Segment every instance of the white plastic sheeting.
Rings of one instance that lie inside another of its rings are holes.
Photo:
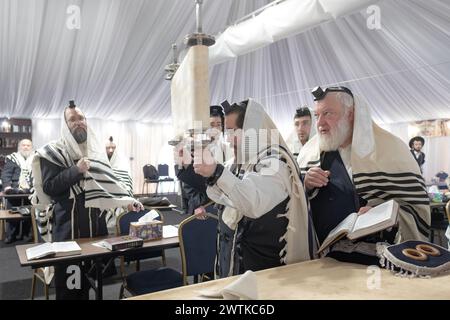
[[[217,37],[216,42],[210,49],[210,63],[213,64],[221,63],[225,61],[250,52],[279,40],[298,34],[323,23],[353,12],[377,2],[378,0],[287,0],[269,7],[254,17],[235,25],[229,27],[221,34]]]

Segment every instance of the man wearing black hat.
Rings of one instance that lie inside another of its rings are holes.
[[[409,144],[410,150],[412,154],[417,162],[420,168],[420,170],[423,174],[423,165],[425,161],[425,155],[421,150],[424,145],[424,138],[419,136],[417,136],[412,138],[409,142]]]
[[[125,184],[121,182],[109,164],[106,152],[103,145],[98,142],[93,131],[89,127],[84,113],[75,105],[74,101],[70,101],[69,106],[64,109],[62,120],[61,136],[59,140],[50,142],[36,152],[32,166],[34,182],[33,205],[46,207],[53,204],[52,242],[58,242],[83,238],[90,238],[108,235],[104,211],[113,208],[126,207],[130,210],[144,209],[142,205],[134,199]],[[82,275],[75,270],[89,270],[89,263],[85,261],[84,265],[72,266],[68,263],[55,266],[55,288],[57,300],[89,299],[89,284],[86,277],[78,278],[77,285],[70,285],[70,279],[77,279],[76,275]]]
[[[332,87],[324,89],[317,87],[312,92],[314,97],[317,134],[301,149],[298,160],[302,175],[304,175],[304,184],[309,196],[312,218],[320,245],[325,244],[322,253],[338,260],[366,264],[378,264],[379,260],[376,249],[376,242],[397,243],[408,240],[428,240],[431,215],[429,201],[423,178],[415,161],[411,158],[409,150],[399,138],[381,128],[372,121],[368,106],[363,100],[356,96],[347,87]],[[399,206],[397,226],[379,233],[366,236],[355,241],[342,239],[326,248],[328,234],[354,212],[358,215],[366,214],[370,209],[391,199],[395,200]]]

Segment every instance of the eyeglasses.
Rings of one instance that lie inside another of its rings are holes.
[[[343,92],[348,94],[353,98],[354,98],[353,94],[350,89],[347,88],[342,86],[334,87],[329,87],[324,90],[319,86],[317,87],[315,87],[312,91],[312,93],[314,97],[314,101],[318,101],[324,99],[326,95],[330,92]]]

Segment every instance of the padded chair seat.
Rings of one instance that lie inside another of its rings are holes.
[[[165,267],[161,267],[161,268],[146,270],[134,273],[126,277],[127,286],[127,290],[134,295],[140,295],[173,288],[178,287],[183,285],[183,278],[181,273],[173,269]]]

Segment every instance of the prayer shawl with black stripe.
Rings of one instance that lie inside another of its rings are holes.
[[[119,155],[117,150],[115,150],[109,162],[113,171],[115,175],[124,185],[131,197],[133,194],[133,181],[130,174],[130,168],[128,160],[120,155]],[[120,214],[124,212],[124,208],[120,207],[120,208],[109,209],[106,214],[106,222],[109,230],[114,230],[116,223],[116,219]]]
[[[51,203],[50,197],[43,192],[40,165],[40,158],[44,158],[60,167],[67,168],[76,165],[75,161],[85,156],[90,160],[90,170],[84,174],[84,179],[75,185],[71,186],[70,198],[75,199],[75,196],[85,191],[85,208],[97,208],[101,210],[105,210],[113,208],[124,207],[137,201],[132,198],[132,192],[123,181],[119,178],[111,167],[107,158],[104,146],[99,143],[94,134],[88,127],[88,135],[87,142],[83,145],[78,145],[72,136],[64,120],[62,126],[62,138],[56,142],[51,142],[42,148],[38,150],[33,161],[33,172],[35,192],[32,200],[34,205],[44,208]],[[85,149],[84,153],[81,149]]]
[[[135,201],[131,196],[126,186],[117,176],[109,164],[98,160],[89,158],[90,162],[90,167],[89,171],[85,173],[85,179],[71,187],[71,198],[85,191],[85,207],[98,208],[102,210],[125,206]],[[34,162],[34,166],[40,167],[40,160],[41,157],[63,168],[69,168],[76,164],[62,147],[55,143],[50,143],[38,150]],[[34,175],[35,183],[35,189],[40,188],[41,192],[36,191],[36,195],[38,199],[37,203],[42,204],[48,204],[51,202],[42,189],[42,181],[37,182],[37,174]],[[36,168],[35,171],[40,173],[40,168]]]
[[[244,121],[243,129],[246,134],[245,144],[242,151],[239,147],[236,164],[242,164],[241,171],[244,175],[249,172],[254,171],[254,167],[259,163],[262,157],[266,157],[269,150],[275,157],[284,158],[289,169],[289,187],[288,194],[290,199],[287,205],[287,212],[279,217],[283,216],[288,219],[288,224],[285,235],[278,241],[286,240],[286,245],[280,253],[280,256],[283,263],[289,264],[312,259],[316,257],[317,247],[316,237],[310,216],[309,206],[300,177],[299,168],[293,156],[288,150],[286,144],[277,129],[275,125],[262,106],[253,99],[249,99],[245,116]],[[225,206],[222,218],[224,222],[230,229],[236,230],[237,225],[244,215],[244,214],[229,206]],[[257,144],[254,139],[250,144],[247,138],[257,138]],[[256,134],[252,135],[252,130]]]
[[[406,144],[397,137],[381,128],[371,121],[370,115],[366,107],[355,103],[355,116],[351,154],[351,167],[354,185],[359,196],[367,200],[369,206],[373,207],[392,199],[399,203],[399,230],[395,238],[396,243],[408,240],[427,240],[429,235],[430,221],[431,220],[429,202],[425,184],[416,161],[412,156]],[[302,175],[313,166],[321,166],[318,134],[302,148],[298,159]]]
[[[32,184],[31,183],[31,174],[32,168],[33,154],[31,154],[26,158],[22,156],[19,152],[15,152],[5,157],[9,160],[16,164],[21,169],[18,183],[20,189],[30,189]]]
[[[133,194],[133,181],[130,174],[130,170],[127,159],[126,158],[119,155],[117,151],[115,151],[109,161],[111,167],[115,175],[125,186],[128,192],[132,197]]]

